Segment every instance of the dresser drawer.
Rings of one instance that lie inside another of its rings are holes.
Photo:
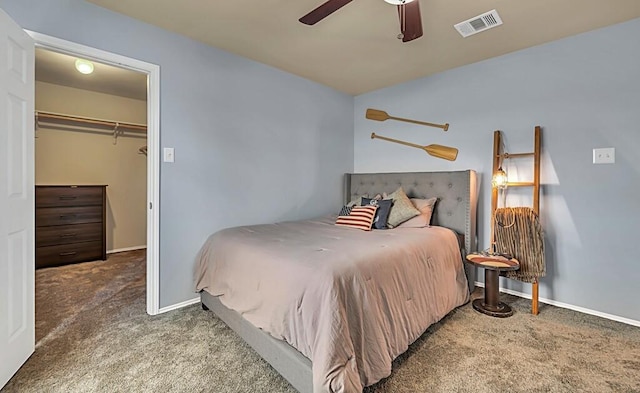
[[[71,263],[85,261],[99,260],[103,258],[102,245],[102,241],[89,242],[69,244],[36,248],[36,268],[61,265]]]
[[[99,223],[103,221],[103,210],[102,206],[84,206],[80,207],[63,207],[41,208],[36,208],[36,217],[35,221],[37,227],[90,223]]]
[[[37,227],[35,232],[36,240],[36,247],[58,245],[92,241],[101,241],[103,236],[101,223],[91,223],[87,224],[65,225],[58,226]]]
[[[36,206],[41,207],[74,206],[80,206],[101,205],[103,200],[103,193],[104,187],[98,186],[36,186],[35,198]]]

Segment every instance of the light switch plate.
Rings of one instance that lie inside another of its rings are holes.
[[[165,147],[163,150],[163,161],[166,162],[174,162],[174,148]]]
[[[615,163],[615,148],[597,148],[593,150],[593,163],[598,164]]]

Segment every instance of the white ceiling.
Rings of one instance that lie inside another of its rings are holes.
[[[297,20],[325,0],[234,0],[230,1],[174,0],[87,0],[93,3],[214,46],[313,80],[349,94],[356,95],[576,34],[640,17],[640,0],[420,0],[424,36],[407,44],[398,40],[399,25],[396,9],[382,0],[355,0],[314,26],[303,25]],[[453,25],[488,11],[496,9],[505,23],[501,26],[464,39],[458,34]]]
[[[51,83],[81,89],[142,100],[146,100],[147,78],[146,74],[96,62],[94,62],[94,73],[86,75],[79,73],[75,68],[76,57],[47,50],[37,47],[35,58],[35,76],[37,81]]]

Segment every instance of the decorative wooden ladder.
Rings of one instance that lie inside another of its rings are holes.
[[[541,126],[536,126],[534,137],[534,151],[529,153],[520,153],[512,154],[501,151],[501,132],[498,130],[494,132],[493,157],[493,176],[497,172],[502,160],[519,157],[527,157],[532,156],[534,160],[534,166],[533,181],[529,182],[508,182],[507,187],[532,187],[533,199],[533,209],[535,213],[539,215],[540,177]],[[492,187],[491,212],[491,252],[495,251],[495,235],[494,231],[495,219],[495,213],[498,203],[498,188]],[[531,311],[534,316],[538,314],[539,283],[537,279],[532,283],[532,307]]]

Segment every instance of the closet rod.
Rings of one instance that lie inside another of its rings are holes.
[[[125,128],[128,130],[132,130],[135,132],[147,132],[147,126],[142,124],[119,122],[109,120],[99,119],[77,116],[41,111],[35,111],[36,121],[57,121],[67,121],[87,124],[107,126],[115,128],[116,127],[120,129]]]

